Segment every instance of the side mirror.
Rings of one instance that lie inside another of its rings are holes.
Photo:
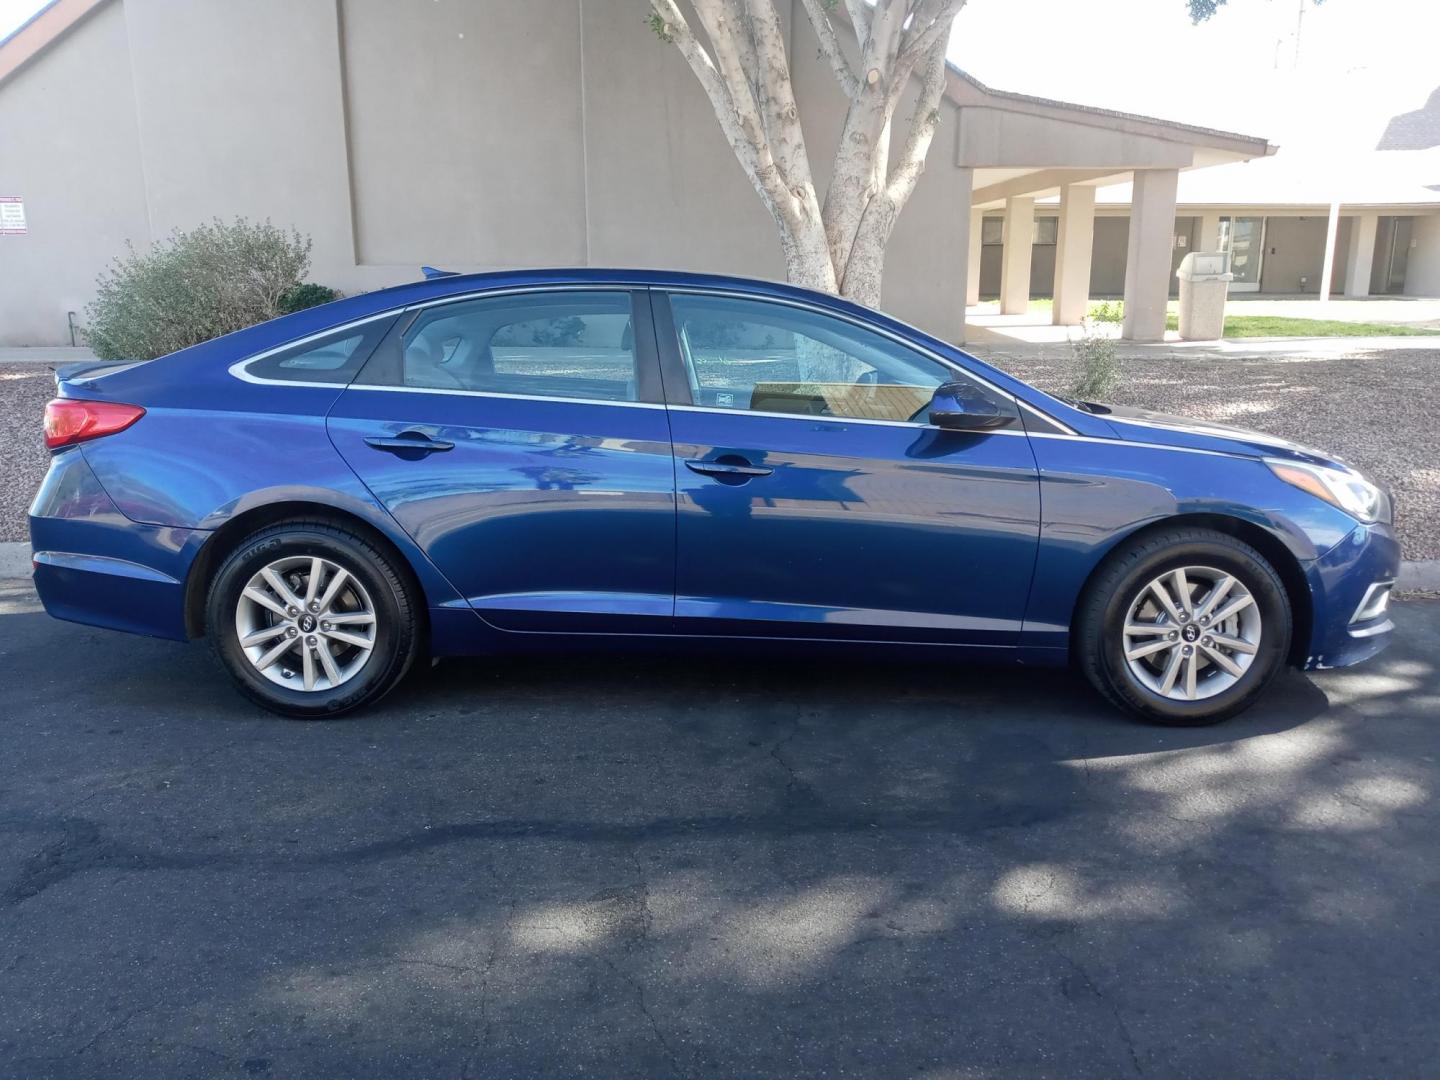
[[[962,431],[985,431],[1006,427],[1014,422],[1015,414],[1003,412],[988,397],[975,394],[974,388],[967,384],[951,382],[940,386],[935,392],[930,405],[928,416],[929,423],[940,429]]]

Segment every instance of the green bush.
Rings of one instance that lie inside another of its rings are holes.
[[[1083,336],[1071,342],[1078,369],[1077,377],[1068,389],[1071,396],[1083,401],[1103,401],[1109,398],[1119,386],[1121,374],[1114,339],[1098,335],[1088,328]]]
[[[142,253],[131,247],[98,277],[96,298],[86,309],[86,340],[101,359],[151,359],[284,314],[280,300],[300,283],[308,269],[312,241],[295,231],[240,219],[228,223],[218,219],[185,232],[177,231]]]
[[[1098,302],[1091,305],[1088,314],[1089,318],[1095,322],[1119,324],[1123,322],[1123,301],[1119,300]]]
[[[279,303],[280,312],[287,314],[328,303],[340,298],[340,292],[327,286],[315,283],[304,283],[293,286],[280,296]]]

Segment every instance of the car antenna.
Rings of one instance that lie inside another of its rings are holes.
[[[422,265],[421,269],[422,273],[427,280],[431,280],[451,276],[458,276],[457,272],[439,269],[428,265]]]

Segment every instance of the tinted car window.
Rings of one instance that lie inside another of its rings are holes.
[[[629,293],[595,291],[509,296],[462,302],[422,311],[403,336],[398,376],[402,385],[419,388],[617,401],[637,401],[636,365]]]
[[[730,409],[896,421],[922,421],[936,388],[949,381],[966,385],[975,397],[994,402],[1003,412],[1013,412],[1013,404],[952,368],[879,334],[840,319],[800,308],[746,299],[676,294],[670,300],[695,405]]]
[[[307,383],[348,384],[353,378],[392,322],[394,317],[381,319],[339,331],[325,338],[315,339],[252,361],[244,369],[250,376],[271,380]]]

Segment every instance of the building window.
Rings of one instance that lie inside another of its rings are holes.
[[[1058,217],[1044,217],[1034,219],[1033,244],[1051,246],[1057,244],[1058,226]]]
[[[982,220],[982,245],[997,246],[1003,244],[1003,217],[987,217]]]

